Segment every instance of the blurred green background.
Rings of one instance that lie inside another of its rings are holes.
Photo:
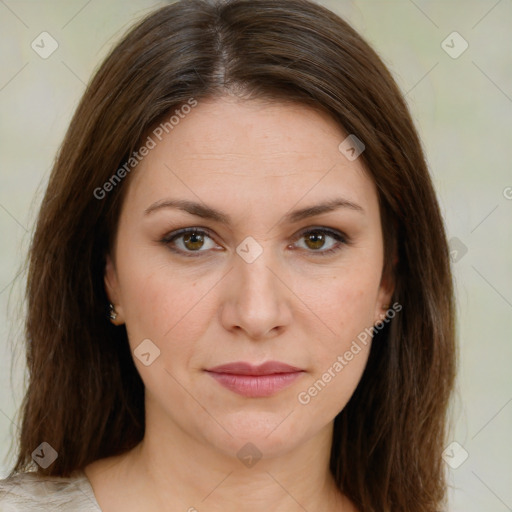
[[[450,511],[472,512],[512,510],[512,371],[512,221],[512,0],[358,0],[321,0],[323,4],[344,17],[370,42],[394,74],[407,99],[426,151],[452,245],[453,267],[457,288],[460,364],[457,392],[452,408],[453,426],[448,453],[460,461],[464,449],[469,457],[459,466],[445,464],[451,485]],[[17,275],[26,253],[37,210],[56,153],[73,112],[89,78],[115,42],[134,21],[165,3],[146,0],[46,0],[42,1],[0,0],[0,145],[0,478],[7,474],[14,460],[9,441],[17,433],[16,412],[23,396],[24,360],[18,348],[22,323],[23,275]],[[59,45],[51,55],[43,54],[52,50],[53,39]]]

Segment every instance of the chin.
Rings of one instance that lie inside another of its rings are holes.
[[[213,433],[209,441],[226,454],[231,456],[235,453],[249,451],[260,451],[260,456],[265,458],[281,456],[306,441],[308,437],[308,426],[298,422],[293,413],[287,416],[293,408],[283,408],[278,412],[239,412],[219,418],[219,422],[230,434],[219,428]]]

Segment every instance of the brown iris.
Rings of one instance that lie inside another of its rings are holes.
[[[321,249],[323,246],[325,242],[325,234],[322,233],[317,231],[318,232],[311,232],[309,233],[305,236],[306,244],[309,248],[314,249]]]
[[[201,248],[204,243],[204,238],[202,234],[196,233],[188,233],[183,236],[183,242],[186,248],[190,250],[197,250]]]

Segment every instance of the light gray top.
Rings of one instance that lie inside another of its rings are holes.
[[[20,473],[10,478],[0,479],[0,512],[29,512],[44,511],[75,512],[101,512],[88,478],[82,470],[76,470],[68,477],[40,476],[33,472]]]

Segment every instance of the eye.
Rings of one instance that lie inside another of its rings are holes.
[[[186,257],[196,257],[202,255],[199,253],[206,253],[219,247],[213,240],[209,233],[203,229],[191,227],[170,233],[161,239],[161,243],[165,245],[172,251]],[[319,256],[324,256],[332,254],[340,250],[344,245],[348,245],[349,241],[348,237],[340,232],[325,228],[310,228],[300,233],[295,238],[296,241],[304,241],[305,246],[298,245],[298,248]]]
[[[340,250],[343,246],[348,244],[348,238],[340,232],[339,232],[324,228],[314,228],[300,233],[297,239],[300,241],[304,240],[304,246],[299,247],[322,256],[332,254]],[[330,238],[331,243],[328,242]]]
[[[206,252],[216,246],[208,232],[197,228],[186,228],[175,232],[171,233],[163,238],[161,242],[168,246],[171,251],[187,256],[194,257],[194,253]]]

